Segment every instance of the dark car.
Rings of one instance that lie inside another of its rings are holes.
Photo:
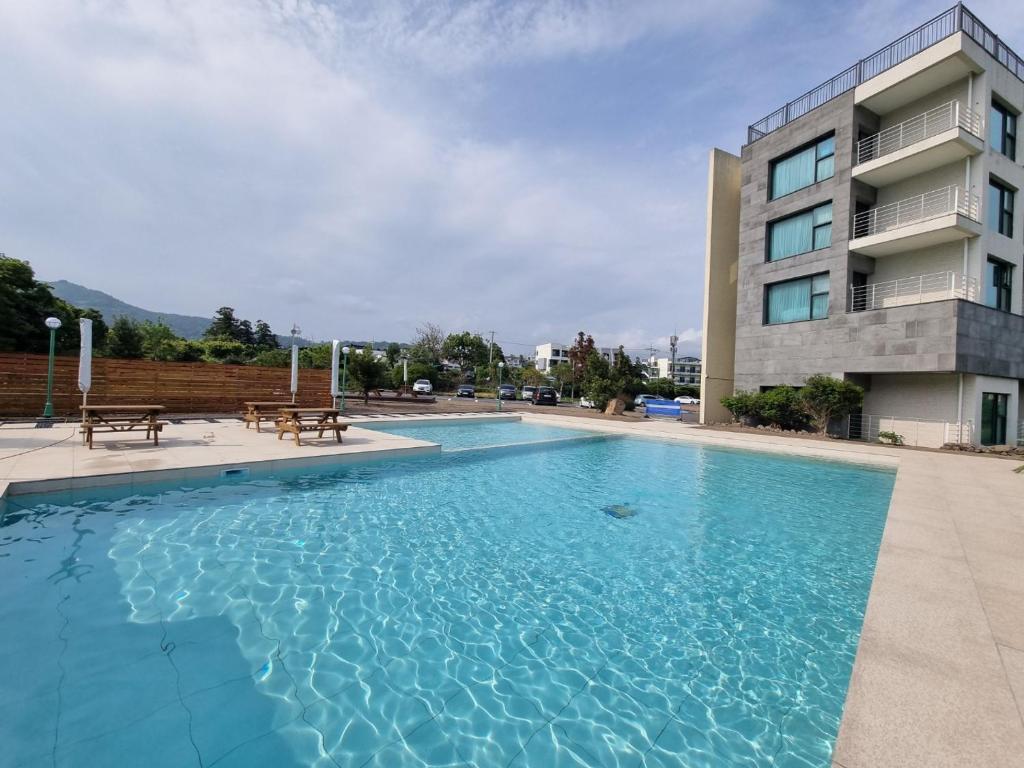
[[[472,385],[465,384],[461,385],[457,388],[456,395],[458,397],[475,398],[475,387]]]
[[[498,389],[498,398],[504,400],[516,400],[516,390],[514,386],[510,384],[501,384]]]
[[[558,402],[558,397],[554,388],[541,386],[537,388],[533,395],[533,405],[548,405],[557,406]]]

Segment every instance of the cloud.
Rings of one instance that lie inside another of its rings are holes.
[[[0,4],[0,95],[19,117],[0,126],[8,169],[0,180],[0,226],[8,235],[8,253],[30,259],[44,277],[73,279],[157,310],[208,314],[223,303],[285,329],[294,321],[325,336],[409,338],[416,324],[431,318],[450,328],[502,327],[508,337],[564,337],[584,326],[649,336],[668,307],[683,303],[684,289],[662,284],[652,301],[650,270],[677,269],[683,243],[701,241],[704,190],[695,186],[682,196],[674,179],[684,168],[686,153],[656,168],[545,141],[496,140],[466,124],[445,100],[423,100],[411,87],[397,87],[394,70],[369,55],[379,38],[422,57],[458,38],[464,46],[448,60],[463,68],[489,58],[549,57],[612,48],[685,20],[674,3],[641,4],[634,15],[615,3],[382,4],[359,18],[355,4],[334,7],[314,2],[78,2],[55,0],[46,4]]]

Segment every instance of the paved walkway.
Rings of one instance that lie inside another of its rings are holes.
[[[1014,474],[1015,462],[987,457],[917,451],[889,447],[699,429],[672,421],[621,422],[568,416],[530,410],[524,420],[728,448],[774,452],[896,467],[897,477],[834,757],[837,768],[1024,766],[1024,474]],[[103,435],[92,452],[82,445],[73,425],[41,429],[0,425],[0,496],[15,482],[12,492],[135,481],[140,471],[158,472],[165,479],[215,475],[223,468],[263,462],[270,469],[292,463],[331,463],[438,450],[430,444],[353,426],[341,446],[325,438],[299,447],[270,433],[247,430],[235,419],[175,424],[164,432],[158,449],[136,435]]]

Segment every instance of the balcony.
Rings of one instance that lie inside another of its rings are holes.
[[[853,236],[849,244],[850,250],[872,257],[877,257],[924,248],[981,235],[977,196],[965,193],[959,186],[950,186],[861,212],[854,217]]]
[[[876,187],[884,186],[980,153],[984,150],[982,119],[978,114],[954,100],[895,125],[858,142],[855,165],[852,172],[854,178]]]
[[[972,277],[952,272],[942,272],[915,276],[861,286],[851,286],[849,312],[857,312],[952,299],[961,299],[969,301],[977,301],[979,293],[978,280]]]

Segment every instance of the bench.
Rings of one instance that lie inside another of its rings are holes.
[[[123,432],[130,431],[134,428],[146,428],[146,439],[150,439],[151,434],[155,446],[159,446],[159,433],[169,422],[157,421],[141,421],[129,419],[121,420],[89,421],[83,423],[80,430],[90,450],[93,448],[93,432],[98,431]]]
[[[300,433],[305,432],[318,431],[317,437],[322,438],[325,431],[333,431],[337,442],[342,443],[341,432],[348,430],[349,423],[331,421],[302,423],[294,420],[280,419],[276,422],[278,439],[282,439],[285,433],[293,433],[296,446],[300,445]]]

